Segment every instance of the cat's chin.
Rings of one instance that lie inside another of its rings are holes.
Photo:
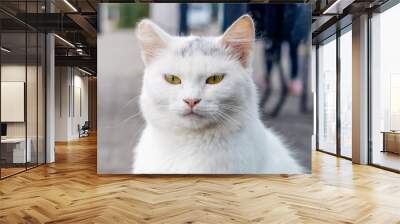
[[[184,129],[191,130],[197,130],[210,128],[213,124],[215,122],[213,122],[206,116],[201,114],[195,113],[188,113],[190,114],[180,115],[179,118],[180,122],[179,126]]]

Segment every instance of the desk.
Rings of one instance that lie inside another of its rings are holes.
[[[1,154],[3,158],[4,159],[9,163],[20,163],[31,162],[31,143],[32,143],[30,138],[27,139],[27,143],[26,152],[25,149],[25,138],[7,138],[5,139],[1,139],[2,150]]]
[[[398,154],[400,154],[400,131],[385,131],[387,132],[382,132],[383,134],[383,152],[390,152]]]

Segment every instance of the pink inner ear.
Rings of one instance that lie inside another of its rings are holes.
[[[248,62],[249,53],[251,49],[251,44],[249,43],[243,42],[239,43],[231,42],[226,42],[227,46],[231,48],[236,55],[238,56],[240,61],[243,66],[247,66]]]
[[[235,23],[230,26],[224,34],[222,38],[222,42],[228,47],[233,50],[233,51],[238,57],[243,66],[248,66],[250,53],[252,49],[252,44],[254,40],[254,26],[251,18],[247,16],[248,17],[242,17],[238,19]]]
[[[142,49],[142,53],[144,57],[144,60],[145,64],[150,64],[154,58],[158,55],[159,51],[165,48],[166,48],[167,44],[165,41],[169,36],[157,26],[154,24],[150,22],[145,20],[145,21],[140,22],[138,26],[139,26],[138,30],[139,30],[138,38],[139,38]]]
[[[156,42],[156,41],[154,42],[142,43],[142,47],[143,53],[145,57],[145,62],[148,64],[150,64],[153,59],[157,56],[158,51],[159,51],[164,48],[165,48],[165,44],[164,44],[161,42]]]

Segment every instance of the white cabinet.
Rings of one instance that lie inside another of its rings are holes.
[[[7,147],[11,147],[12,149],[12,163],[20,163],[31,162],[32,160],[32,153],[31,147],[32,149],[32,143],[31,139],[28,138],[26,142],[25,142],[25,138],[10,138],[1,140],[1,145],[7,145]],[[27,146],[25,151],[25,145],[27,142]]]

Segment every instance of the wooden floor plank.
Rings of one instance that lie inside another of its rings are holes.
[[[318,152],[313,152],[313,174],[288,176],[282,175],[240,175],[198,176],[194,175],[178,176],[96,175],[96,137],[88,137],[75,142],[56,144],[56,163],[42,166],[0,181],[0,223],[212,223],[400,223],[400,175],[368,166],[355,165],[348,161]]]

